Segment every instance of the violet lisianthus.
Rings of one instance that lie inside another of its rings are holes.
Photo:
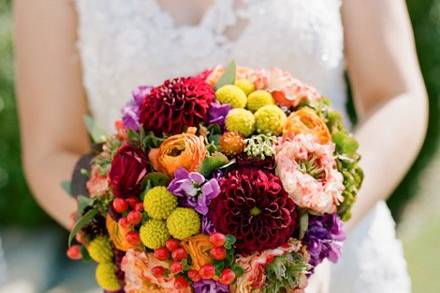
[[[207,181],[204,176],[197,172],[188,172],[185,168],[180,168],[175,172],[175,176],[168,186],[168,190],[176,196],[181,198],[181,202],[186,206],[194,208],[199,214],[206,215],[208,212],[208,207],[212,200],[220,194],[220,188],[217,179],[213,178]]]
[[[215,226],[214,225],[212,221],[207,214],[202,217],[201,226],[201,232],[207,234],[212,234],[216,232]]]
[[[140,129],[139,114],[140,116],[140,106],[145,98],[150,92],[152,88],[151,86],[138,86],[132,93],[133,98],[126,104],[122,110],[123,120],[125,127],[137,131]]]
[[[337,262],[341,255],[342,244],[346,237],[343,228],[343,224],[340,218],[335,214],[319,216],[310,216],[308,228],[303,240],[306,245],[310,255],[309,263],[314,267],[323,261],[323,259],[327,258],[333,263]]]
[[[202,281],[194,282],[192,285],[193,288],[195,293],[226,293],[230,292],[228,286],[212,280],[200,280]]]
[[[208,117],[209,121],[207,121],[211,124],[218,124],[223,130],[224,126],[224,122],[226,117],[228,113],[231,109],[231,106],[228,104],[221,104],[217,102],[213,102],[215,103],[212,103],[208,111]]]

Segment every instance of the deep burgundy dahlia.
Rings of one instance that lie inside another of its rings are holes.
[[[152,89],[150,93],[145,98],[140,110],[140,120],[146,130],[152,130],[156,135],[165,134],[175,134],[183,132],[186,127],[193,126],[198,126],[199,122],[207,121],[208,110],[215,97],[213,88],[200,78],[194,77],[187,77],[185,78],[178,78],[166,81],[161,85]]]
[[[212,202],[210,206],[210,216],[217,231],[226,234],[233,234],[237,239],[237,250],[240,254],[247,255],[255,252],[278,247],[286,242],[292,234],[297,225],[297,214],[296,207],[293,201],[283,189],[279,178],[273,174],[266,170],[253,167],[247,168],[239,168],[228,172],[220,181],[221,193]]]

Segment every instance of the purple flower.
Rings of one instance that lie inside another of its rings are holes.
[[[201,228],[201,232],[207,234],[212,234],[216,232],[215,226],[214,225],[210,218],[207,216],[203,216],[202,219]]]
[[[195,293],[228,293],[229,291],[229,287],[220,283],[216,282],[212,280],[203,280],[198,282],[194,282],[192,285],[193,288]]]
[[[130,129],[137,131],[140,129],[139,115],[140,113],[140,106],[145,98],[151,91],[152,87],[148,86],[138,86],[132,93],[133,99],[126,104],[122,110],[123,120],[125,126]]]
[[[333,215],[313,216],[309,216],[309,222],[308,229],[304,237],[303,242],[305,243],[310,254],[310,259],[309,263],[314,267],[323,261],[323,259],[327,258],[333,263],[337,262],[341,255],[342,244],[345,239],[345,234],[343,230],[343,224],[337,214],[331,214]]]
[[[224,126],[224,123],[226,116],[231,109],[231,106],[228,104],[222,104],[215,102],[211,104],[211,106],[208,111],[208,115],[209,123],[212,124],[218,124],[223,130]]]
[[[194,208],[199,214],[206,215],[208,212],[208,207],[210,203],[220,192],[220,188],[217,180],[213,178],[207,181],[203,175],[197,172],[189,172],[183,168],[179,168],[175,173],[175,178],[170,183],[168,187],[169,191],[182,199],[182,203],[186,206]]]

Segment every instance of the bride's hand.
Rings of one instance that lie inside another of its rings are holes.
[[[310,277],[308,281],[308,285],[305,290],[304,292],[307,293],[329,293],[330,277],[330,264],[328,261],[324,261],[324,262],[317,266],[315,270],[315,273]]]

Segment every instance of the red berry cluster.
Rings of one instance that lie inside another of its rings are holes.
[[[163,261],[172,261],[170,266],[169,271],[174,274],[179,274],[184,273],[185,268],[183,262],[188,259],[188,254],[185,249],[181,246],[179,241],[175,239],[171,239],[166,241],[165,246],[154,250],[154,255],[156,259]],[[186,278],[182,275],[178,275],[175,280],[175,289],[181,289],[186,288],[190,285]],[[151,269],[152,274],[156,277],[160,277],[169,273],[168,270],[161,266],[156,266]]]
[[[152,268],[151,273],[156,277],[161,277],[171,273],[176,275],[174,285],[176,289],[183,289],[189,287],[191,282],[197,282],[201,280],[215,279],[222,284],[229,285],[235,280],[236,276],[234,272],[231,268],[224,268],[220,275],[216,275],[216,269],[215,265],[210,263],[204,265],[198,270],[187,267],[189,256],[187,252],[181,245],[179,241],[175,239],[166,240],[165,246],[154,250],[154,257],[161,261],[169,261],[171,262],[169,270],[161,266],[156,266]],[[210,251],[210,254],[214,261],[220,262],[225,260],[228,252],[225,247],[226,239],[225,235],[219,233],[215,233],[210,236],[209,240],[213,247]]]
[[[226,239],[226,235],[219,233],[215,233],[210,235],[209,240],[214,247],[210,250],[210,254],[215,261],[224,261],[227,255],[227,251],[225,247]],[[231,268],[224,268],[219,277],[218,282],[227,285],[231,284],[235,280],[236,276],[234,272]]]
[[[134,197],[129,197],[125,199],[123,198],[115,198],[112,203],[113,210],[121,215],[121,217],[117,223],[123,228],[134,229],[126,234],[126,238],[127,242],[134,246],[140,245],[140,239],[139,234],[134,228],[140,224],[141,224],[143,217],[142,213],[143,209],[143,204],[138,198]]]

